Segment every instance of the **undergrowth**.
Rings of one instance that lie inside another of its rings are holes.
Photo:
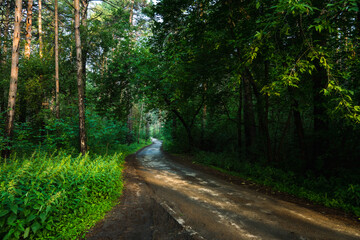
[[[360,219],[360,189],[359,174],[354,171],[344,170],[339,170],[332,177],[319,176],[309,173],[305,175],[301,175],[290,171],[285,171],[274,167],[262,165],[258,163],[241,162],[233,156],[223,153],[199,152],[195,154],[194,161],[206,165],[211,166],[223,172],[263,185],[271,187],[273,190],[287,193],[329,207],[341,209],[354,214]]]
[[[97,155],[73,156],[63,152],[50,154],[35,152],[31,157],[21,158],[13,157],[0,165],[0,239],[74,239],[101,219],[107,211],[109,211],[121,194],[123,185],[122,178],[123,165],[125,156],[143,147],[146,143],[127,146],[117,146],[117,153]]]

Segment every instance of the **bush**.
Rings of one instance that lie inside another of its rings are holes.
[[[50,238],[65,239],[73,238],[82,232],[102,217],[106,211],[110,209],[115,199],[120,195],[123,184],[121,180],[124,158],[124,154],[116,154],[109,156],[101,156],[95,157],[83,156],[73,157],[64,153],[49,155],[35,152],[30,158],[21,160],[9,159],[7,163],[0,164],[0,239],[17,239],[21,238],[38,239],[46,239]]]

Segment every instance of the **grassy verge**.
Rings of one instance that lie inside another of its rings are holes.
[[[358,172],[346,170],[339,170],[329,177],[320,176],[316,176],[312,174],[300,175],[290,171],[286,171],[270,166],[265,166],[255,163],[241,162],[232,156],[225,154],[220,154],[204,152],[199,152],[195,154],[194,161],[198,163],[212,167],[227,174],[240,177],[247,180],[269,187],[276,191],[285,192],[300,198],[307,199],[315,203],[329,207],[341,209],[356,215],[360,219],[360,184],[359,180],[360,176]]]
[[[19,159],[13,158],[0,165],[0,239],[76,239],[79,235],[92,226],[108,212],[121,194],[123,186],[122,175],[125,157],[141,148],[148,143],[144,143],[127,146],[118,146],[117,153],[98,155],[74,156],[64,153],[55,153],[51,155],[43,153],[34,153],[31,157]]]

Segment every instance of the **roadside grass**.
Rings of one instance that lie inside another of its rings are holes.
[[[300,198],[306,199],[318,204],[333,208],[341,209],[356,216],[360,221],[360,177],[358,169],[353,171],[340,169],[330,177],[319,176],[309,173],[302,175],[289,171],[285,171],[274,167],[262,165],[258,163],[241,162],[233,156],[223,153],[197,152],[193,159],[194,162],[209,166],[227,174],[239,177],[246,180],[262,185],[270,187],[275,191],[287,193]]]
[[[122,175],[125,157],[148,144],[148,142],[129,145],[119,145],[108,154],[95,154],[74,156],[65,152],[56,152],[52,154],[36,152],[30,157],[18,158],[14,156],[0,164],[0,239],[76,239],[105,215],[115,204],[122,191],[123,186]]]

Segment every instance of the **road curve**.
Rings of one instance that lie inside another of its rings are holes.
[[[148,185],[154,194],[156,201],[162,205],[195,239],[237,240],[242,239],[262,239],[266,240],[277,239],[298,239],[302,240],[311,239],[337,240],[344,239],[360,239],[360,226],[349,226],[338,220],[330,219],[317,212],[304,208],[292,203],[286,202],[241,186],[229,183],[210,175],[195,170],[170,160],[160,150],[161,142],[154,139],[152,145],[144,149],[137,154],[137,159],[140,163],[137,172]]]

